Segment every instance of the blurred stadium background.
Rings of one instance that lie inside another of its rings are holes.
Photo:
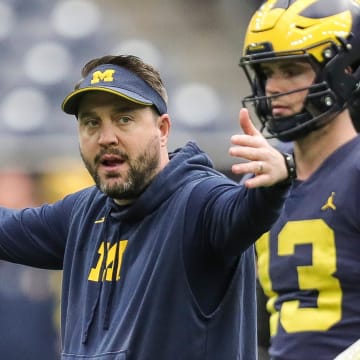
[[[239,130],[237,118],[241,97],[248,92],[248,87],[238,63],[243,43],[242,38],[252,11],[260,1],[228,0],[149,0],[145,1],[121,0],[0,0],[0,62],[1,66],[0,129],[0,168],[15,165],[38,171],[52,167],[58,168],[65,165],[65,161],[57,162],[58,157],[79,160],[75,122],[73,117],[62,114],[60,107],[61,101],[80,77],[80,69],[89,59],[107,54],[130,53],[137,55],[159,68],[168,90],[170,99],[169,110],[173,120],[173,128],[170,146],[174,148],[182,145],[189,139],[195,140],[210,154],[218,168],[228,168],[231,161],[227,154],[230,136]]]

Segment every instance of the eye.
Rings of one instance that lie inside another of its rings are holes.
[[[95,118],[81,118],[79,119],[81,126],[89,128],[95,128],[99,126],[99,120]]]
[[[282,71],[285,77],[293,77],[297,75],[301,74],[301,69],[294,67],[289,68],[291,67],[283,69],[283,71]]]
[[[117,118],[117,122],[121,125],[125,125],[131,122],[132,120],[133,119],[129,116],[122,115]]]

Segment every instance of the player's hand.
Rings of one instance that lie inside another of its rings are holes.
[[[236,146],[230,147],[229,152],[231,156],[244,159],[249,161],[244,162],[240,162],[232,166],[232,172],[235,174],[241,174],[252,173],[256,175],[244,182],[245,186],[249,188],[253,188],[263,186],[270,186],[288,179],[288,172],[283,155],[269,143],[259,131],[254,126],[250,118],[246,108],[241,108],[239,116],[239,122],[244,134],[239,134],[231,136],[231,143]]]

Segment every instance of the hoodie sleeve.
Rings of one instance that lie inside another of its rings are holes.
[[[235,256],[239,255],[258,239],[263,233],[269,230],[278,217],[288,192],[289,186],[281,186],[277,185],[270,187],[265,187],[253,189],[248,189],[244,186],[231,182],[224,182],[224,178],[214,176],[209,179],[198,184],[194,189],[192,199],[197,198],[201,209],[200,218],[202,238],[206,240],[217,253],[222,252],[222,253]]]
[[[51,205],[45,205],[34,208],[27,208],[20,210],[16,210],[4,208],[0,208],[0,258],[4,260],[20,264],[50,269],[61,269],[65,245],[67,230],[73,206],[77,197],[73,195]]]

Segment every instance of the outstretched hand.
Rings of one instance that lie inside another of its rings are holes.
[[[268,142],[260,132],[256,129],[251,120],[247,108],[241,108],[239,116],[239,122],[244,134],[239,134],[231,136],[231,143],[236,146],[230,147],[229,152],[231,156],[249,160],[246,162],[242,162],[232,165],[232,172],[235,174],[240,174],[253,173],[255,176],[246,180],[244,184],[249,188],[254,188],[262,186],[271,186],[288,178],[288,173],[283,155]]]

